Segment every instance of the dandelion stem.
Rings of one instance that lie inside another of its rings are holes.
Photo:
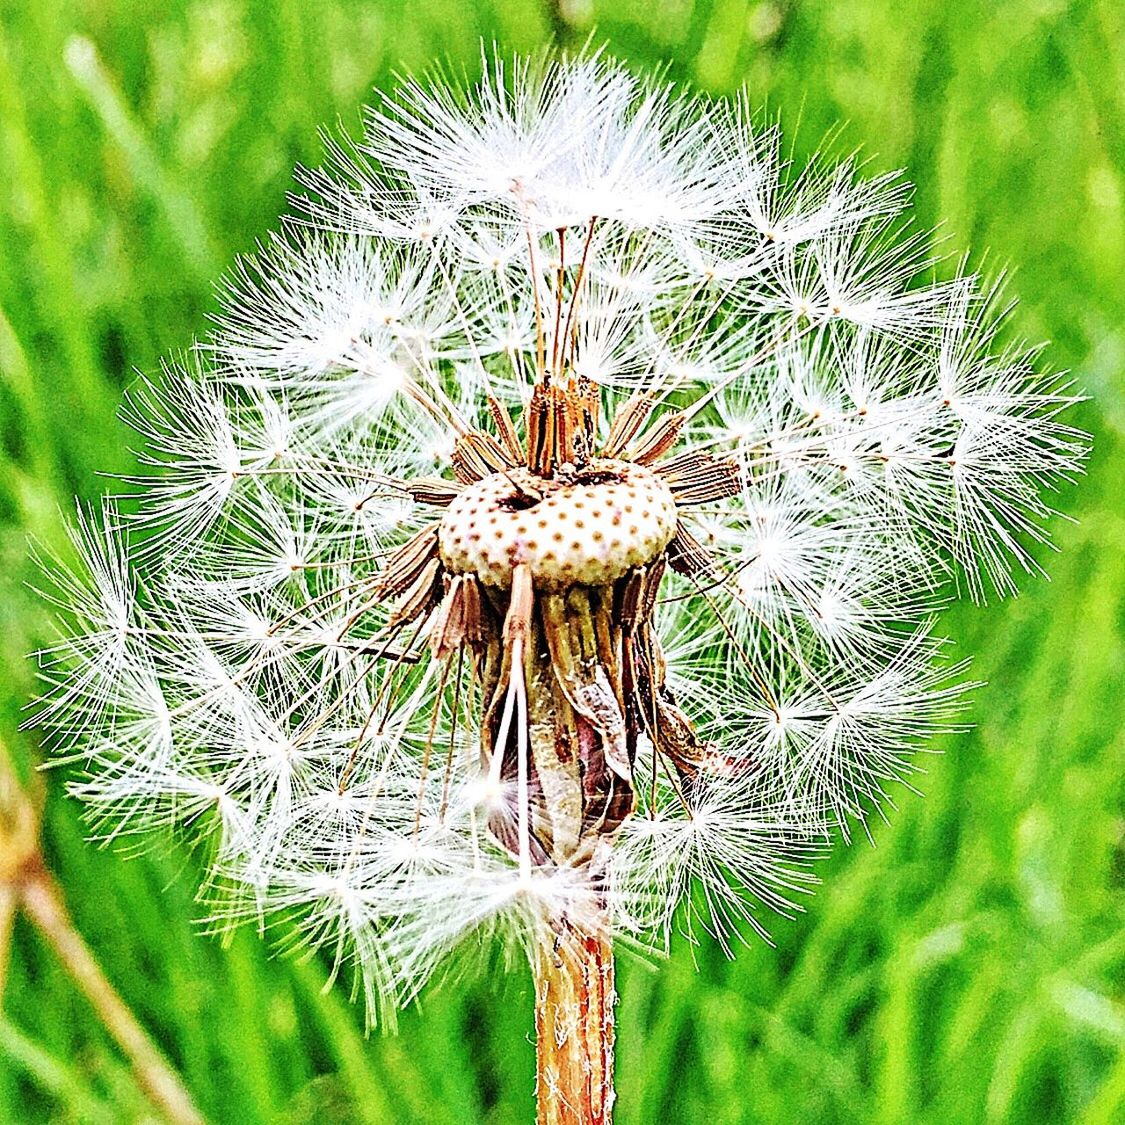
[[[536,984],[537,1081],[538,1125],[610,1125],[614,1098],[613,1069],[614,1025],[614,967],[612,946],[601,927],[584,928],[566,920],[557,926],[555,941],[540,948],[535,968]]]

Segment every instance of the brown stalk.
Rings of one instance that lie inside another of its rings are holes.
[[[537,1125],[610,1125],[614,1098],[613,1063],[614,1037],[614,966],[612,946],[603,933],[561,921],[556,941],[539,949],[536,965]]]

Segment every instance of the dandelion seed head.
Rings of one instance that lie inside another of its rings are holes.
[[[130,502],[76,518],[76,569],[48,561],[48,591],[69,623],[40,659],[45,685],[40,712],[100,835],[188,828],[213,840],[214,923],[298,914],[293,941],[324,946],[358,974],[371,1014],[387,1019],[459,950],[499,947],[506,959],[531,955],[578,918],[591,931],[659,950],[677,928],[702,928],[726,944],[802,907],[824,845],[886,814],[931,738],[958,730],[966,685],[932,634],[934,614],[960,582],[975,598],[1014,591],[1014,571],[1035,570],[1051,512],[1043,494],[1081,471],[1085,439],[1062,418],[1073,392],[1007,335],[1004,297],[965,272],[938,281],[930,234],[909,226],[907,182],[818,156],[802,171],[783,160],[781,135],[739,99],[713,102],[634,75],[598,54],[571,60],[488,60],[475,87],[412,80],[370,110],[362,140],[331,142],[324,168],[300,171],[300,213],[227,274],[212,335],[127,395],[143,473],[129,480]]]

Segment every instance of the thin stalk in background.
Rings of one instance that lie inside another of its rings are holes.
[[[201,1125],[203,1120],[182,1082],[152,1042],[145,1030],[110,982],[69,916],[60,887],[45,865],[39,844],[39,819],[36,806],[19,783],[4,746],[0,745],[0,1002],[8,964],[12,922],[17,911],[22,911],[51,947],[68,974],[88,1000],[105,1030],[117,1043],[130,1063],[137,1082],[153,1105],[174,1125]]]

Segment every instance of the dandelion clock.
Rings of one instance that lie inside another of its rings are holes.
[[[114,837],[172,826],[208,838],[208,894],[221,918],[277,919],[357,976],[371,1019],[386,1022],[444,965],[474,949],[534,974],[540,1123],[609,1122],[613,1105],[614,949],[660,952],[681,926],[725,944],[801,907],[826,843],[864,831],[910,782],[916,750],[960,720],[964,679],[930,631],[935,610],[959,589],[976,598],[1013,589],[1013,571],[1031,570],[1050,510],[1041,494],[1079,469],[1083,438],[1059,419],[1068,389],[997,332],[1007,309],[971,275],[933,269],[930,235],[907,226],[908,186],[896,175],[865,177],[850,163],[790,167],[775,128],[758,123],[744,101],[711,101],[632,76],[600,56],[570,60],[490,62],[478,87],[409,83],[370,112],[361,142],[332,144],[323,169],[300,172],[294,217],[225,278],[215,330],[184,359],[134,386],[125,408],[149,470],[126,497],[78,518],[83,570],[54,570],[68,632],[40,658],[47,683],[40,713],[100,834]]]

